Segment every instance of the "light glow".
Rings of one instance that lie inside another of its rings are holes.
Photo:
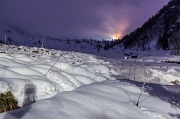
[[[122,38],[122,34],[121,33],[117,33],[117,34],[112,35],[112,39],[117,40],[121,39]]]
[[[125,36],[126,31],[129,27],[130,26],[130,22],[128,20],[124,19],[118,19],[120,20],[116,19],[112,19],[114,18],[110,16],[112,15],[107,15],[106,21],[103,23],[103,28],[106,29],[107,33],[105,34],[108,35],[109,39],[118,40],[120,40],[123,36],[124,34]]]
[[[127,30],[131,24],[128,20],[124,19],[113,19],[113,17],[109,14],[106,13],[107,17],[106,15],[106,18],[104,22],[102,22],[101,26],[101,30],[97,29],[90,31],[92,33],[90,34],[96,35],[94,36],[99,36],[100,40],[102,37],[103,39],[112,40],[112,39],[115,40],[121,40],[122,38],[125,34]],[[89,31],[87,31],[87,35],[89,32]]]

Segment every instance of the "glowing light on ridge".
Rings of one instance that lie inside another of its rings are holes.
[[[120,21],[112,19],[112,17],[108,17],[106,22],[104,22],[103,26],[106,30],[107,28],[107,33],[110,39],[116,40],[120,40],[123,36],[128,28],[129,28],[130,24],[128,21],[129,20],[118,20]]]
[[[117,40],[122,38],[122,34],[120,33],[112,35],[112,39]]]

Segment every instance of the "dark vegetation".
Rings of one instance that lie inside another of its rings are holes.
[[[19,108],[18,103],[15,98],[13,94],[9,91],[10,92],[8,92],[5,94],[1,94],[0,97],[0,113],[12,110],[19,109],[20,107]]]

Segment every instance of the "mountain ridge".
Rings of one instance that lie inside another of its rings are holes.
[[[160,50],[160,49],[167,50],[178,50],[180,49],[179,46],[173,46],[178,43],[177,42],[179,43],[179,40],[177,40],[180,36],[180,1],[176,0],[171,0],[171,1],[156,13],[155,16],[153,16],[140,27],[135,30],[132,32],[126,35],[120,40],[115,42],[112,47],[118,44],[122,44],[124,48],[124,49],[135,48],[141,50],[149,50],[153,48],[153,49]]]

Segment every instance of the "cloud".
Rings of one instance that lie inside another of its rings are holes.
[[[112,37],[113,34],[121,34],[121,36],[131,31],[140,26],[144,22],[151,16],[156,13],[158,9],[159,9],[170,0],[158,0],[154,1],[150,0],[0,0],[0,21],[7,24],[12,27],[18,28],[32,33],[38,33],[47,36],[57,37],[66,36],[84,37],[93,38],[107,38]]]

